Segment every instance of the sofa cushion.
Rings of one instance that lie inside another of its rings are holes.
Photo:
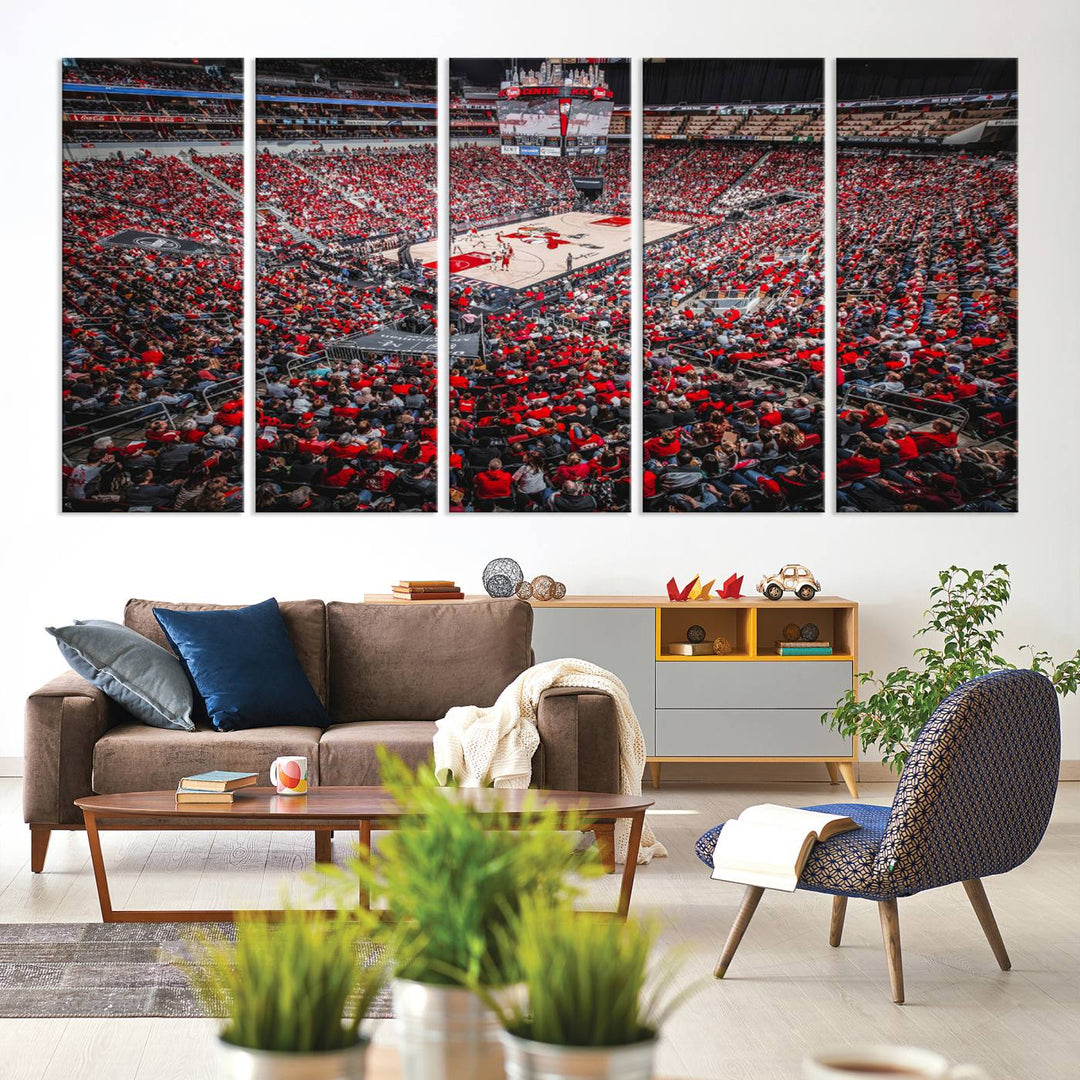
[[[325,731],[319,745],[319,771],[324,784],[349,787],[353,786],[368,787],[380,783],[378,759],[374,751],[380,745],[400,757],[411,770],[432,758],[432,740],[435,735],[435,723],[424,720],[362,720],[352,724],[337,724]]]
[[[300,664],[320,700],[325,706],[327,702],[327,666],[325,606],[322,600],[282,601],[279,608]],[[160,646],[175,652],[152,612],[155,607],[179,611],[196,611],[235,610],[244,605],[226,605],[195,603],[178,603],[137,599],[131,599],[125,605],[124,624]]]
[[[444,604],[353,604],[334,602],[327,605],[329,664],[329,712],[333,724],[385,719],[433,721],[442,718],[451,707],[464,705],[491,706],[505,687],[530,665],[533,612],[528,603],[515,599],[449,602]]]
[[[271,598],[261,603],[238,609],[196,612],[154,608],[154,615],[183,662],[216,729],[224,731],[283,725],[328,727],[329,717],[300,665],[276,600]]]
[[[309,783],[317,785],[319,778],[319,728],[290,726],[258,728],[226,733],[200,725],[192,732],[154,728],[138,724],[122,724],[108,730],[95,744],[93,758],[93,785],[95,793],[110,794],[133,791],[173,790],[183,776],[215,769],[258,772],[260,785],[269,785],[269,766],[276,756],[301,755],[308,758]]]

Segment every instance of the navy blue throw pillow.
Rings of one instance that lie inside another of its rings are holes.
[[[209,718],[217,730],[226,731],[280,725],[329,726],[330,720],[300,664],[275,598],[236,610],[186,611],[154,608],[154,616],[182,660],[195,687],[202,698]]]

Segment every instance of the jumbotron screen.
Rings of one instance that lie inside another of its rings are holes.
[[[554,156],[604,153],[613,110],[612,96],[609,90],[593,88],[547,86],[523,88],[504,87],[496,104],[502,150],[505,154]]]

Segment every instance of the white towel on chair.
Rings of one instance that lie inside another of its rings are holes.
[[[488,784],[505,788],[527,788],[531,779],[531,761],[540,741],[537,729],[537,711],[542,692],[553,687],[571,687],[594,690],[610,695],[615,702],[618,726],[620,773],[619,794],[641,795],[641,776],[646,762],[645,741],[624,684],[616,675],[582,659],[566,658],[539,663],[525,671],[505,689],[491,708],[465,706],[452,708],[438,723],[434,741],[435,769],[440,783],[446,783],[451,774],[461,786],[482,786]],[[638,863],[647,863],[655,856],[667,856],[666,849],[656,839],[646,819],[642,834]],[[616,823],[616,860],[625,863],[631,822],[624,819]]]

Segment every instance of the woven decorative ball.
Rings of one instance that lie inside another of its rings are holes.
[[[556,582],[550,576],[544,575],[539,575],[532,580],[532,585],[533,597],[540,601],[548,601],[554,598],[554,594]]]
[[[497,598],[504,598],[513,596],[518,585],[524,578],[523,572],[519,564],[512,558],[502,557],[491,560],[484,568],[482,579],[485,589],[490,596]]]
[[[726,655],[732,653],[732,645],[728,638],[721,635],[715,638],[713,644],[713,653],[719,655]]]
[[[555,581],[553,599],[558,600],[564,599],[566,595],[566,587],[564,583]]]
[[[820,635],[820,630],[817,624],[809,622],[802,626],[800,633],[800,637],[802,641],[810,642],[817,641]]]
[[[794,623],[787,623],[782,630],[782,636],[785,641],[794,641],[799,640],[801,631],[799,625]]]
[[[699,644],[704,642],[706,635],[705,628],[698,624],[693,624],[686,630],[686,638],[689,643],[695,644]]]
[[[533,592],[531,582],[524,580],[518,584],[516,591],[516,596],[523,600],[528,600],[532,598]]]

